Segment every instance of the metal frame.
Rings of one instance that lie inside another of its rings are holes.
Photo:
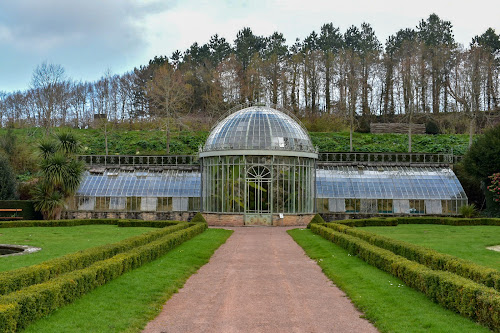
[[[248,176],[251,169],[257,167],[265,167],[270,171],[270,175],[267,191],[269,191],[269,211],[260,211],[265,214],[270,213],[275,214],[280,213],[291,214],[314,213],[314,187],[315,167],[314,159],[301,157],[277,156],[217,156],[203,158],[202,185],[203,190],[202,195],[203,208],[204,212],[228,213],[259,213],[249,209],[248,204],[249,187],[254,186],[249,183],[253,178]]]

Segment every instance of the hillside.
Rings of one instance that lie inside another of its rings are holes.
[[[165,133],[153,130],[126,130],[121,129],[112,131],[108,136],[108,143],[109,154],[124,154],[157,155],[165,153]],[[463,155],[468,148],[468,136],[460,134],[444,134],[440,135],[414,135],[412,139],[413,144],[412,151],[424,153],[453,153],[457,155]],[[401,134],[384,134],[354,133],[354,151],[387,152],[408,152],[408,136]],[[203,144],[209,133],[205,131],[192,132],[188,131],[177,132],[173,133],[170,146],[171,154],[195,154],[198,150],[199,146]],[[349,132],[311,132],[310,135],[315,146],[319,148],[320,152],[349,151]],[[83,154],[90,154],[94,155],[105,154],[104,135],[102,131],[94,129],[79,129],[75,131],[82,142]],[[18,143],[26,147],[34,148],[36,144],[44,135],[44,131],[39,128],[28,128],[26,129],[14,129],[13,133],[17,136]],[[6,133],[7,129],[0,129],[0,137]]]

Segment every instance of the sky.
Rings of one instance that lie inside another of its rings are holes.
[[[430,14],[436,13],[441,19],[451,21],[456,41],[467,46],[473,37],[481,34],[491,27],[500,33],[500,0],[457,1],[425,0],[407,2],[398,0],[257,0],[253,1],[203,0],[0,0],[0,91],[10,92],[30,88],[33,70],[43,62],[61,65],[65,70],[66,77],[79,81],[95,81],[107,73],[122,74],[146,63],[157,54],[169,56],[176,50],[185,51],[194,41],[201,45],[209,41],[210,36],[217,34],[232,43],[238,31],[249,26],[256,35],[268,36],[277,31],[283,33],[289,45],[297,38],[304,39],[314,30],[318,32],[323,24],[331,22],[343,32],[352,25],[360,26],[364,22],[370,23],[382,44],[391,35],[404,28],[415,28],[422,19],[428,18]]]

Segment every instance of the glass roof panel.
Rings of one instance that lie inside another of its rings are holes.
[[[446,200],[467,198],[463,189],[455,175],[451,169],[430,167],[366,167],[359,169],[354,166],[325,166],[317,169],[316,180],[317,198],[326,198],[393,199],[439,199]]]
[[[76,194],[83,196],[105,196],[118,197],[122,196],[155,197],[199,197],[201,194],[201,176],[199,172],[193,171],[171,170],[167,170],[162,172],[149,172],[145,175],[132,172],[126,172],[120,171],[117,176],[109,176],[105,174],[97,175],[86,173]]]
[[[308,134],[296,121],[286,114],[280,111],[264,106],[253,106],[236,112],[223,119],[211,132],[205,144],[203,151],[213,151],[242,149],[265,150],[287,150],[309,152],[315,152],[314,148]]]

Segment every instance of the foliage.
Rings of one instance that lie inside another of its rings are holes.
[[[308,224],[307,227],[309,229],[312,223],[325,223],[325,221],[320,214],[316,214],[311,220]]]
[[[45,139],[40,142],[38,147],[41,157],[40,167],[41,171],[41,176],[39,181],[33,191],[33,197],[35,201],[35,208],[42,213],[45,219],[59,219],[66,200],[74,194],[78,188],[84,169],[84,163],[76,158],[80,150],[80,144],[74,134],[66,130],[64,130],[55,135],[56,141]]]
[[[192,218],[190,222],[196,222],[207,223],[207,222],[203,216],[200,212],[197,212],[195,216]]]
[[[172,233],[131,250],[104,260],[99,261],[83,269],[72,271],[45,282],[10,293],[0,298],[0,320],[0,331],[13,331],[23,329],[31,323],[45,316],[59,308],[72,302],[87,293],[127,272],[139,267],[160,257],[175,247],[203,232],[207,226],[201,224],[197,224],[188,228]]]
[[[454,256],[440,253],[434,250],[421,246],[384,236],[379,235],[363,230],[329,222],[325,226],[339,232],[347,234],[361,239],[373,245],[390,251],[405,258],[419,263],[433,269],[438,270],[447,271],[500,291],[500,272],[491,268],[482,266],[470,261],[458,258]]]
[[[348,250],[352,255],[356,255],[368,263],[401,279],[405,284],[422,292],[428,297],[443,306],[473,320],[477,321],[494,330],[500,329],[500,295],[492,289],[449,272],[433,270],[423,265],[404,258],[389,251],[370,244],[359,238],[339,232],[335,232],[331,229],[314,223],[310,230],[326,239]]]
[[[14,173],[7,158],[0,154],[0,200],[8,200],[15,199],[16,195],[16,181]]]
[[[500,173],[496,173],[490,176],[489,177],[490,181],[490,185],[487,187],[489,191],[493,194],[493,200],[498,203],[500,203]]]
[[[468,173],[479,181],[487,181],[490,175],[500,172],[500,125],[498,125],[486,131],[485,131],[483,135],[479,135],[465,155],[463,161],[465,169]]]
[[[35,265],[6,272],[0,273],[0,281],[2,282],[0,288],[0,295],[4,295],[27,287],[47,281],[60,275],[69,272],[85,268],[99,261],[109,259],[116,255],[144,245],[149,243],[174,232],[185,229],[189,226],[187,223],[179,223],[172,226],[127,239],[114,244],[107,244],[102,246],[96,247],[70,254]],[[71,222],[66,225],[70,226]]]
[[[422,216],[420,217],[400,217],[378,218],[380,217],[365,219],[359,219],[341,220],[335,221],[336,223],[352,227],[381,226],[396,226],[400,224],[429,224],[438,225],[461,226],[477,226],[481,225],[494,226],[500,226],[500,218],[464,218],[440,216]]]
[[[125,155],[163,155],[165,151],[164,136],[161,131],[144,129],[131,131],[124,129],[117,129],[110,135],[109,144],[109,152],[112,156],[116,154]],[[468,136],[453,134],[441,135],[412,135],[412,148],[413,152],[430,153],[452,153],[463,156],[468,148]],[[386,134],[354,133],[354,151],[373,152],[407,152],[408,146],[408,136],[404,134]],[[171,154],[196,154],[200,145],[204,144],[209,133],[205,131],[178,131],[172,133],[170,148]],[[319,148],[320,152],[333,151],[349,151],[349,132],[310,132],[313,144]],[[92,129],[72,130],[79,135],[82,148],[81,153],[85,155],[92,155],[105,154],[104,138],[102,132]],[[15,129],[20,141],[18,145],[29,146],[35,146],[42,139],[41,135],[30,136],[27,129]]]
[[[317,235],[308,230],[295,229],[288,232],[293,238],[305,251],[308,256],[318,264],[329,279],[345,292],[358,309],[363,312],[363,317],[373,323],[380,332],[406,332],[410,333],[425,332],[456,332],[460,331],[475,332],[490,332],[488,329],[474,322],[440,306],[421,293],[405,285],[403,281],[367,263],[356,256],[351,255],[348,251]],[[390,230],[394,228],[384,228]]]
[[[216,249],[233,233],[229,230],[217,229],[209,229],[153,262],[127,273],[114,281],[99,288],[78,301],[58,310],[50,316],[38,321],[27,327],[26,333],[43,333],[62,332],[69,333],[92,332],[140,332],[149,321],[160,313],[163,304],[184,285],[187,279],[201,267],[208,262]]]
[[[430,119],[426,122],[425,126],[425,130],[426,134],[433,134],[433,135],[437,134],[441,134],[441,132],[439,126],[436,121],[432,120],[434,119]]]
[[[460,215],[461,215],[466,218],[471,218],[477,216],[477,209],[475,205],[473,204],[468,204],[460,207],[459,210]]]

